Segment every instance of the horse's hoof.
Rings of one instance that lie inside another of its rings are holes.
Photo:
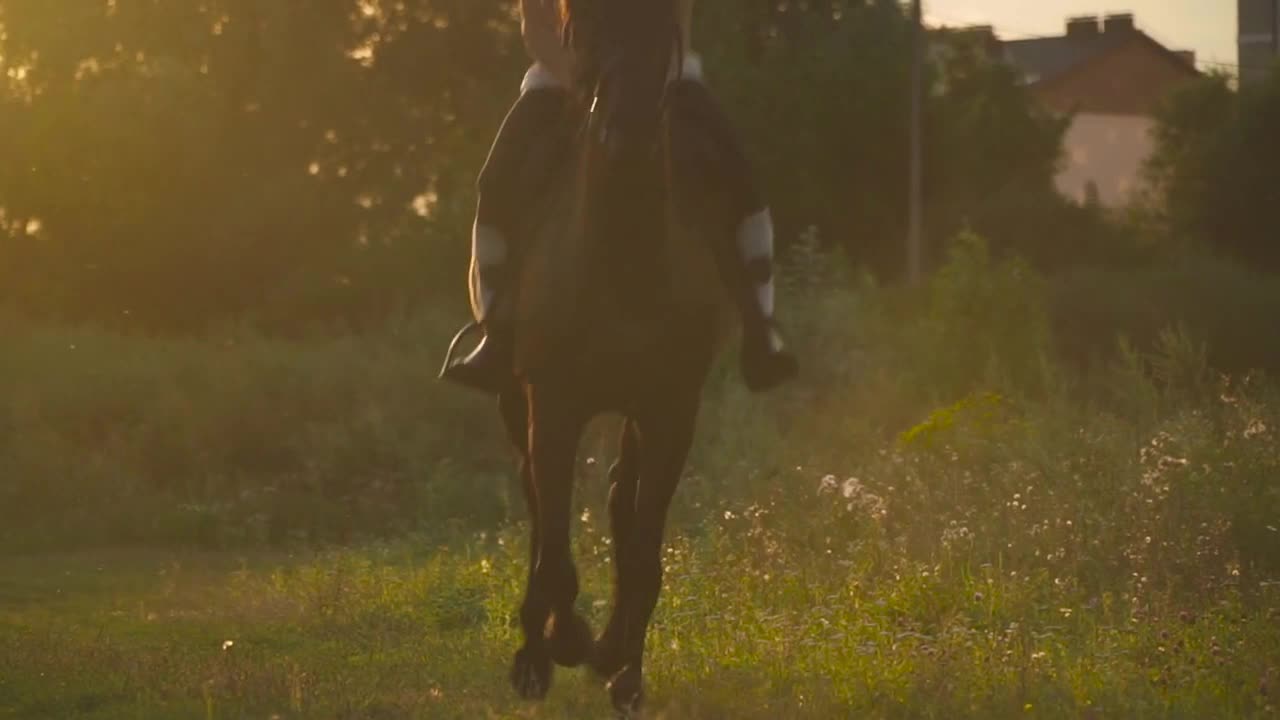
[[[564,667],[577,667],[585,663],[591,658],[593,650],[593,637],[591,629],[585,620],[574,611],[564,615],[553,615],[549,636],[547,638],[550,657],[555,663]]]
[[[623,717],[629,717],[640,710],[644,700],[642,674],[640,668],[636,665],[628,665],[616,674],[608,684],[608,688],[614,709]]]
[[[521,648],[515,655],[510,676],[513,687],[521,698],[527,700],[542,700],[547,694],[551,683],[552,669],[551,658],[543,651],[535,651],[526,646]]]

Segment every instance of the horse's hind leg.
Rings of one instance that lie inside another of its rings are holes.
[[[663,574],[661,552],[668,509],[683,470],[693,438],[697,407],[695,393],[694,401],[672,416],[663,415],[642,421],[640,428],[642,447],[639,456],[639,482],[636,490],[633,514],[623,555],[626,559],[617,567],[620,595],[625,596],[620,657],[623,665],[612,677],[609,688],[614,707],[626,713],[639,707],[643,695],[642,662],[648,625],[660,592]]]
[[[573,608],[579,589],[577,573],[572,560],[569,536],[574,462],[582,420],[574,414],[545,407],[548,403],[531,396],[529,432],[530,492],[536,517],[536,548],[532,551],[533,567],[519,616],[526,641],[516,655],[512,670],[512,682],[519,693],[526,698],[542,698],[550,687],[551,662],[569,666],[581,664],[588,658],[591,648],[591,630]]]
[[[623,571],[635,509],[636,493],[639,480],[639,437],[636,425],[629,418],[623,425],[618,458],[609,470],[610,489],[608,499],[614,566],[614,582],[611,614],[605,629],[597,640],[592,660],[592,668],[603,677],[610,678],[624,666],[623,639],[625,634],[626,600],[622,579],[630,574]]]

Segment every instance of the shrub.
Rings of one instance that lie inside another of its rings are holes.
[[[1118,336],[1124,336],[1145,350],[1154,348],[1162,330],[1181,325],[1191,337],[1207,346],[1210,365],[1227,372],[1280,368],[1280,336],[1268,330],[1280,314],[1280,278],[1273,274],[1250,269],[1230,261],[1207,256],[1192,256],[1138,270],[1082,268],[1049,279],[1048,302],[1057,356],[1077,366],[1096,363],[1113,354]]]

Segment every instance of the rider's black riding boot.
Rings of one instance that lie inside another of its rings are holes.
[[[511,229],[518,227],[537,185],[554,164],[556,129],[562,122],[566,105],[565,91],[539,76],[537,66],[526,76],[521,95],[504,120],[478,181],[479,193],[472,243],[470,290],[472,309],[484,336],[474,350],[464,358],[450,362],[440,374],[443,379],[483,392],[496,393],[506,389],[512,381],[513,326],[507,301],[515,277],[513,251],[509,240]]]
[[[441,372],[441,378],[465,387],[488,393],[497,394],[508,388],[513,380],[513,339],[512,324],[509,320],[512,311],[505,296],[508,286],[505,262],[482,264],[479,259],[487,257],[482,253],[473,252],[470,286],[474,314],[477,318],[477,324],[483,335],[473,351],[464,358],[451,360]],[[474,248],[480,248],[494,239],[485,237],[486,228],[477,224],[473,237]]]
[[[467,357],[448,365],[441,374],[442,378],[463,386],[483,392],[497,394],[511,386],[513,361],[510,338],[487,327],[482,326],[486,333],[475,349]]]

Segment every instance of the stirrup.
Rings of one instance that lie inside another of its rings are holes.
[[[438,374],[438,379],[445,379],[450,370],[459,362],[455,358],[458,348],[463,340],[469,335],[482,329],[478,321],[472,320],[455,334],[448,348],[444,362]]]
[[[515,378],[512,372],[510,352],[503,344],[488,333],[470,354],[462,358],[456,358],[458,341],[472,331],[472,327],[468,326],[461,331],[450,348],[446,362],[440,374],[440,379],[455,383],[461,386],[489,394],[500,394],[514,387]]]

